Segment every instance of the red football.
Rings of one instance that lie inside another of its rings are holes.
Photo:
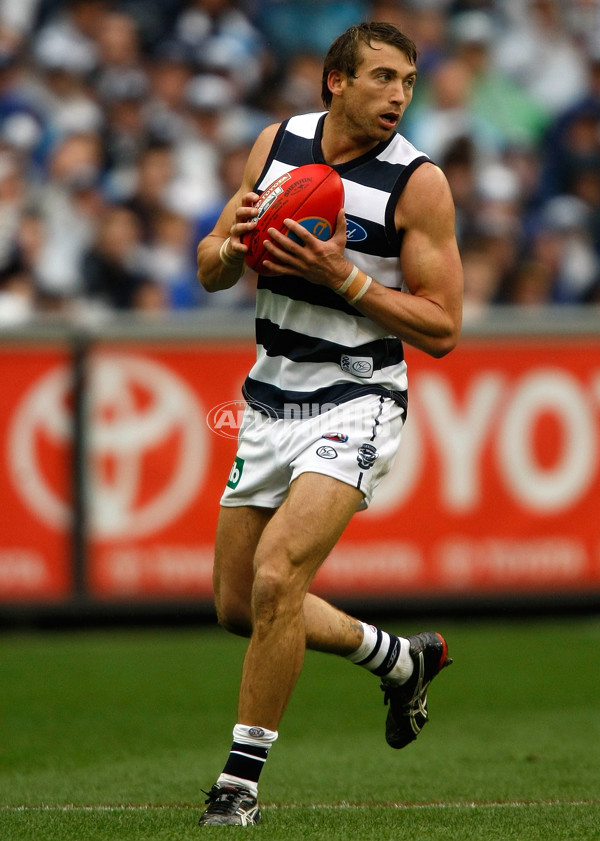
[[[256,206],[259,210],[255,228],[243,236],[243,241],[248,247],[246,262],[249,267],[264,275],[275,274],[263,267],[263,261],[270,258],[263,244],[266,239],[270,239],[267,232],[271,226],[285,234],[290,235],[282,220],[292,218],[321,240],[326,240],[331,237],[335,228],[337,215],[344,204],[344,191],[342,181],[337,172],[327,165],[317,164],[309,164],[294,169],[278,178],[264,190]]]

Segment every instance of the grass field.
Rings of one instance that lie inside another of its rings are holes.
[[[416,742],[399,753],[388,748],[383,739],[384,706],[376,678],[342,660],[310,653],[261,780],[264,824],[249,829],[196,827],[203,798],[200,789],[211,786],[227,755],[235,716],[236,689],[245,643],[217,629],[141,630],[0,635],[0,840],[7,841],[178,841],[248,832],[264,841],[402,841],[506,841],[570,841],[600,838],[600,620],[589,618],[506,623],[445,621],[437,623],[447,636],[455,663],[433,684],[429,701],[431,721]],[[422,629],[411,620],[407,633]]]

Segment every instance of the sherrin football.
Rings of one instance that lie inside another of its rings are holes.
[[[287,235],[293,236],[284,224],[284,219],[292,218],[320,240],[327,240],[332,236],[338,214],[344,203],[344,191],[342,181],[337,172],[327,165],[311,164],[295,168],[279,177],[265,189],[256,205],[259,211],[254,228],[243,237],[243,242],[248,246],[246,265],[265,276],[275,274],[262,266],[270,257],[263,244],[265,240],[271,240],[267,232],[270,226]]]

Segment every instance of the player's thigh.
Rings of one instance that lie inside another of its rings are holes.
[[[221,507],[216,532],[213,583],[217,612],[221,622],[232,630],[241,633],[247,633],[250,619],[250,605],[252,589],[255,551],[265,527],[273,515],[274,510],[247,506]]]
[[[266,526],[258,545],[255,557],[256,574],[268,572],[279,579],[283,578],[288,586],[298,592],[305,592],[318,569],[337,542],[361,501],[362,493],[356,488],[335,478],[317,473],[307,472],[302,474],[292,482],[288,496]]]

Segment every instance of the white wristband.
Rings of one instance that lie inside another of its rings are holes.
[[[227,237],[222,244],[219,253],[220,260],[227,268],[241,268],[244,258],[236,257],[227,252],[227,248],[230,242],[230,237]]]

